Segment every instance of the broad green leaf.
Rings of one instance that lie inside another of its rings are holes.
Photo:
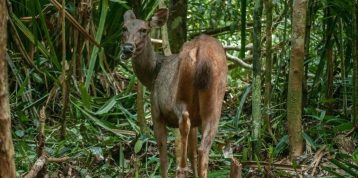
[[[356,172],[353,170],[347,165],[346,164],[335,159],[331,159],[330,161],[338,167],[342,169],[349,174],[354,177],[358,177],[358,172]]]
[[[303,137],[308,144],[314,148],[312,149],[316,149],[317,147],[316,143],[315,143],[309,135],[305,133],[303,133]]]
[[[97,115],[101,115],[106,113],[110,111],[117,103],[117,97],[113,97],[105,103],[95,114]]]
[[[288,146],[288,135],[284,135],[286,136],[283,136],[277,144],[274,151],[274,156],[276,157],[285,150]]]
[[[115,129],[117,128],[110,123],[104,120],[100,120],[93,116],[91,112],[81,107],[74,103],[73,103],[75,107],[81,111],[85,116],[90,119],[97,125],[101,127],[106,130],[111,132],[118,136],[123,137],[125,137],[125,135],[132,135],[132,136],[136,135],[133,131],[123,130]]]

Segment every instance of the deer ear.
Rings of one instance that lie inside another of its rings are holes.
[[[150,27],[154,28],[163,26],[167,21],[169,13],[168,9],[166,8],[161,8],[159,9],[158,9],[152,17],[149,23]]]
[[[131,10],[129,10],[125,12],[124,17],[123,15],[124,21],[126,21],[136,19],[136,17],[133,11]]]

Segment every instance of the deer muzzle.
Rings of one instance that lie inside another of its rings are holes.
[[[121,48],[122,48],[121,51],[121,59],[127,59],[133,56],[134,53],[136,48],[135,49],[135,45],[130,43],[124,43]]]

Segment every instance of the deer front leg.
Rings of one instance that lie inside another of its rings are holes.
[[[188,150],[188,156],[191,163],[191,165],[193,172],[194,177],[198,177],[197,160],[197,136],[198,128],[196,127],[192,127],[190,130],[188,143],[189,141]]]
[[[188,175],[186,175],[187,169],[186,163],[187,159],[187,150],[188,138],[190,130],[191,122],[190,124],[189,113],[186,111],[185,110],[182,114],[181,118],[179,120],[179,129],[181,137],[181,157],[179,167],[177,170],[176,177],[179,178],[184,178]]]
[[[167,138],[167,133],[166,129],[165,124],[158,119],[153,118],[154,132],[154,133],[156,137],[159,153],[160,160],[161,176],[164,178],[168,178],[168,167],[167,148],[167,142],[166,144]]]

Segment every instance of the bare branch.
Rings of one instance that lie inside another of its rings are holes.
[[[159,39],[155,39],[151,38],[151,42],[153,43],[162,44],[163,42],[163,40]]]
[[[240,66],[246,69],[248,69],[252,70],[252,64],[249,64],[245,62],[237,57],[227,53],[226,55],[228,60],[229,60],[235,63],[234,65],[229,66],[229,69],[236,68],[234,67]],[[248,60],[252,59],[252,56],[248,56],[248,57],[244,59]]]
[[[29,172],[26,176],[23,177],[25,178],[32,178],[36,177],[38,173],[42,170],[47,161],[47,153],[46,155],[45,153],[41,155],[34,164]]]

